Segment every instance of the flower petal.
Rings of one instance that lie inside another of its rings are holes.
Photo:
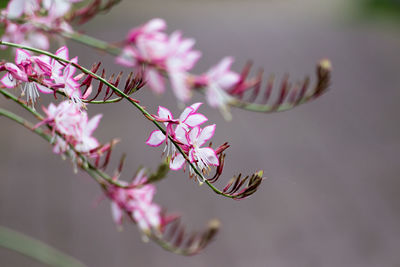
[[[188,142],[191,144],[193,144],[198,138],[200,131],[201,131],[199,126],[198,126],[194,128],[188,133],[190,134],[187,134]]]
[[[86,134],[91,135],[96,128],[97,128],[101,118],[102,118],[102,114],[97,114],[97,115],[91,118],[86,126],[85,131]]]
[[[185,162],[185,161],[184,157],[180,154],[178,154],[173,158],[171,159],[170,164],[170,169],[174,170],[178,170],[182,168]]]
[[[160,118],[167,119],[173,119],[173,115],[172,114],[167,108],[160,106],[159,105],[158,111],[158,115]]]
[[[35,83],[35,85],[40,92],[47,94],[54,93],[54,91],[53,90],[46,87],[42,85]]]
[[[29,59],[31,56],[28,52],[22,49],[16,49],[16,53],[15,60],[16,64],[18,65],[22,63],[22,61]]]
[[[198,139],[197,141],[199,146],[203,145],[205,143],[209,140],[211,139],[214,134],[216,125],[214,124],[212,125],[206,126],[206,127],[202,129],[201,133],[199,134]]]
[[[10,88],[14,88],[16,85],[16,79],[14,78],[10,79],[11,74],[10,74],[7,72],[0,81],[5,87]]]
[[[200,148],[199,151],[201,155],[202,160],[206,162],[207,164],[217,166],[219,165],[219,161],[217,156],[215,152],[212,148],[207,147],[205,148]]]
[[[122,223],[123,213],[121,209],[117,203],[113,202],[111,202],[111,211],[114,222],[118,225],[121,225]]]
[[[183,122],[186,124],[191,127],[195,127],[204,123],[209,119],[202,114],[196,113],[197,114],[192,114]]]
[[[160,130],[156,130],[152,132],[146,142],[147,145],[155,147],[160,145],[164,140],[165,142],[166,137]]]
[[[165,90],[165,86],[163,77],[162,77],[158,71],[152,68],[150,68],[147,70],[146,77],[149,84],[149,85],[153,91],[159,94],[163,93]]]

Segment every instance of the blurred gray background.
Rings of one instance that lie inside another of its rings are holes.
[[[0,144],[0,224],[37,238],[79,259],[89,266],[209,266],[328,267],[349,266],[353,267],[400,266],[400,167],[399,163],[400,139],[399,115],[400,111],[400,33],[398,20],[365,13],[356,1],[332,0],[211,1],[151,0],[145,1],[124,1],[105,16],[100,16],[80,29],[94,36],[111,42],[121,40],[130,29],[155,17],[164,18],[168,24],[168,32],[178,29],[197,40],[196,47],[204,53],[194,72],[201,73],[225,56],[232,55],[237,60],[233,67],[238,72],[249,58],[268,73],[275,73],[279,79],[287,72],[294,81],[314,72],[315,64],[322,58],[329,58],[333,64],[333,80],[331,90],[318,100],[284,113],[265,115],[233,109],[233,121],[225,122],[219,112],[204,105],[201,109],[218,126],[213,140],[216,145],[228,140],[231,144],[226,161],[225,182],[237,172],[251,173],[263,168],[268,178],[254,196],[242,202],[224,199],[211,192],[206,186],[199,187],[182,172],[170,172],[168,178],[159,183],[156,201],[171,210],[181,212],[189,229],[200,229],[212,218],[219,218],[223,226],[216,240],[200,256],[184,257],[171,254],[152,243],[143,243],[135,225],[126,224],[123,232],[118,232],[112,220],[108,200],[95,204],[101,194],[99,187],[84,173],[74,174],[70,163],[53,154],[50,145],[7,119],[1,119]],[[127,103],[115,105],[90,106],[89,114],[104,113],[102,122],[95,134],[103,143],[114,137],[123,139],[113,154],[116,159],[124,152],[128,153],[125,175],[128,180],[137,167],[144,164],[155,169],[162,150],[147,147],[144,143],[153,126]],[[113,63],[112,58],[69,41],[70,55],[79,55],[79,62],[87,66],[100,59],[110,72],[124,69]],[[135,95],[154,114],[158,105],[164,105],[179,114],[177,103],[171,92],[157,98],[145,89]],[[42,266],[13,252],[0,248],[0,266]],[[1,97],[0,104],[22,114],[26,114]],[[41,103],[45,105],[50,97],[44,96]],[[200,95],[192,101],[204,101]]]

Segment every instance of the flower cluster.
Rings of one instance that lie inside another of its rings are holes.
[[[146,142],[147,145],[152,146],[159,146],[163,143],[167,144],[165,145],[164,153],[167,149],[167,156],[171,156],[170,164],[170,168],[174,170],[180,169],[184,166],[186,161],[184,156],[176,151],[174,145],[170,143],[169,137],[176,142],[191,162],[201,170],[207,172],[209,171],[210,166],[218,166],[219,162],[216,151],[209,147],[202,147],[205,143],[211,139],[215,131],[215,124],[200,128],[200,126],[208,120],[204,115],[196,112],[202,103],[196,103],[184,109],[184,110],[178,119],[174,119],[172,113],[167,109],[160,106],[158,109],[158,115],[155,116],[157,120],[164,123],[166,127],[166,131],[167,137],[161,130],[156,130],[152,132]],[[193,173],[192,168],[189,168],[192,175]]]
[[[7,88],[13,88],[22,83],[25,82],[25,86],[23,91],[27,96],[27,101],[33,105],[39,95],[38,91],[47,94],[54,93],[54,89],[59,90],[69,97],[73,102],[78,104],[78,106],[82,106],[80,86],[78,82],[78,78],[73,77],[76,68],[70,64],[66,65],[61,63],[54,59],[44,55],[38,56],[32,56],[26,51],[18,48],[16,51],[15,63],[5,63],[0,66],[0,71],[6,71],[5,75],[1,78],[0,83]],[[54,54],[59,57],[68,60],[68,48],[64,45]],[[76,56],[75,58],[71,59],[71,62],[77,63],[78,59]]]
[[[116,61],[124,66],[133,67],[138,67],[145,63],[145,76],[152,90],[158,93],[165,92],[165,87],[164,76],[168,76],[171,82],[172,88],[176,96],[181,101],[186,102],[191,98],[192,89],[200,87],[205,88],[208,101],[211,106],[216,107],[225,108],[230,96],[225,92],[236,85],[240,79],[240,75],[230,70],[233,59],[229,57],[224,59],[218,64],[204,74],[197,76],[189,73],[201,56],[200,52],[192,49],[195,43],[194,39],[187,38],[183,38],[181,32],[176,31],[169,35],[164,32],[166,25],[165,21],[161,19],[154,19],[141,26],[133,29],[128,34],[125,42],[126,44]]]
[[[106,194],[111,200],[111,209],[113,218],[116,224],[120,226],[122,225],[123,217],[124,212],[133,220],[137,223],[139,227],[143,232],[148,233],[152,229],[157,231],[161,231],[161,224],[162,220],[161,213],[161,209],[157,204],[153,203],[153,199],[156,189],[154,185],[150,184],[146,184],[147,180],[144,169],[142,168],[130,183],[120,181],[119,183],[126,187],[120,187],[113,185],[109,185],[106,190]]]
[[[2,17],[0,21],[5,25],[5,33],[2,38],[2,40],[31,46],[47,50],[49,47],[49,42],[48,38],[44,33],[43,27],[48,28],[54,31],[61,31],[71,32],[72,30],[69,24],[65,21],[64,17],[70,10],[72,3],[79,2],[82,0],[11,0],[8,4],[7,9],[3,10],[1,14]],[[12,21],[22,19],[27,22],[22,24]]]
[[[58,154],[64,153],[68,150],[68,146],[71,145],[77,152],[89,154],[95,149],[99,147],[99,143],[96,138],[91,136],[94,131],[97,127],[102,116],[100,113],[89,120],[86,111],[82,111],[79,107],[68,100],[62,102],[57,106],[52,103],[46,108],[42,108],[48,117],[39,124],[46,124],[52,127],[53,131],[53,137],[55,140],[54,152]],[[60,136],[55,135],[57,131]]]

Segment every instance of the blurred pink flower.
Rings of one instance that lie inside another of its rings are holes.
[[[137,223],[139,228],[144,232],[147,233],[152,229],[160,231],[161,223],[161,208],[156,204],[152,202],[156,189],[154,185],[150,184],[146,184],[147,178],[144,174],[144,170],[141,170],[130,184],[119,180],[119,183],[131,188],[123,188],[113,185],[109,185],[106,190],[108,196],[111,200],[111,210],[114,221],[120,226],[122,223],[124,212]]]
[[[231,88],[239,82],[240,78],[239,74],[230,70],[230,68],[233,62],[233,58],[227,57],[220,61],[217,65],[211,68],[208,72],[197,78],[197,82],[202,85],[206,88],[206,98],[210,106],[222,108],[226,108],[226,105],[230,98],[229,94],[225,91]]]

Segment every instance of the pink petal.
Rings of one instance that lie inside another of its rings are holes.
[[[149,85],[153,91],[160,94],[164,92],[165,90],[164,78],[162,77],[158,71],[153,68],[148,68],[150,69],[147,69],[146,77],[149,84]]]
[[[211,165],[217,166],[219,165],[219,161],[217,156],[215,152],[212,148],[207,147],[205,148],[200,148],[201,155],[206,157],[206,162]]]
[[[166,137],[160,130],[154,130],[150,135],[146,142],[147,145],[155,147],[160,145],[161,143],[165,141]]]
[[[97,114],[96,116],[92,117],[88,123],[86,129],[86,133],[89,135],[91,135],[96,128],[97,128],[101,118],[102,118],[102,114]]]
[[[198,109],[203,103],[199,102],[197,103],[195,103],[190,106],[194,111],[195,113]]]
[[[45,34],[37,32],[34,32],[28,35],[28,40],[30,45],[44,50],[48,50],[49,48],[49,42],[48,38]]]
[[[194,128],[188,133],[190,134],[187,134],[188,142],[192,144],[198,139],[198,136],[200,132],[201,131],[199,126],[198,126]]]
[[[186,119],[184,123],[191,127],[194,127],[200,125],[204,123],[209,119],[202,114],[196,113],[191,115]]]
[[[69,56],[69,52],[67,47],[65,46],[60,47],[56,52],[55,55],[56,55],[61,58],[68,60]]]
[[[46,87],[42,85],[35,83],[35,85],[40,92],[47,94],[54,93],[54,91],[53,90]]]
[[[178,125],[177,126],[175,130],[175,138],[182,142],[183,144],[188,145],[190,144],[187,141],[186,136],[187,132],[184,128],[182,124],[180,124]]]
[[[11,74],[7,72],[0,81],[5,87],[10,88],[14,88],[16,85],[16,79],[12,77]],[[12,80],[10,79],[10,75],[12,78]]]
[[[19,68],[19,67],[12,63],[5,63],[4,66],[7,71],[9,71],[9,72],[12,76],[18,80],[24,81],[26,82],[28,81],[28,77],[26,73]]]
[[[186,107],[182,113],[181,114],[179,118],[179,121],[183,122],[184,121],[185,121],[188,116],[195,111],[193,109],[192,107]]]
[[[123,213],[121,209],[117,203],[113,202],[111,202],[111,211],[113,219],[116,224],[121,225],[122,223]]]
[[[14,19],[15,18],[19,18],[23,13],[25,9],[25,0],[13,0],[9,2],[7,9],[7,17],[10,18]]]
[[[170,169],[174,170],[178,170],[182,168],[185,162],[185,161],[184,157],[180,154],[177,154],[172,160],[171,158],[170,165]]]
[[[167,108],[160,106],[159,105],[158,111],[158,115],[160,118],[167,119],[173,119],[173,115],[172,114]]]
[[[22,61],[23,61],[30,58],[31,56],[28,52],[22,49],[16,49],[16,53],[15,60],[16,64],[18,64],[18,65],[22,63]]]
[[[203,145],[205,143],[209,140],[211,139],[214,134],[216,125],[214,123],[213,125],[205,126],[207,127],[203,128],[199,136],[197,141],[199,146]]]
[[[183,72],[181,72],[173,71],[169,73],[173,90],[177,98],[181,101],[185,102],[191,97],[191,93],[189,88],[188,87],[186,82],[187,80],[187,74]]]
[[[232,72],[231,72],[224,74],[221,78],[217,80],[217,82],[222,89],[228,89],[232,87],[237,83],[238,83],[240,79],[240,75],[236,73]]]
[[[131,47],[125,47],[122,51],[122,52],[116,59],[116,63],[128,67],[133,67],[137,64],[136,55],[134,51]]]
[[[145,28],[147,32],[161,31],[166,29],[166,22],[162,19],[158,18],[154,18],[145,24]]]

